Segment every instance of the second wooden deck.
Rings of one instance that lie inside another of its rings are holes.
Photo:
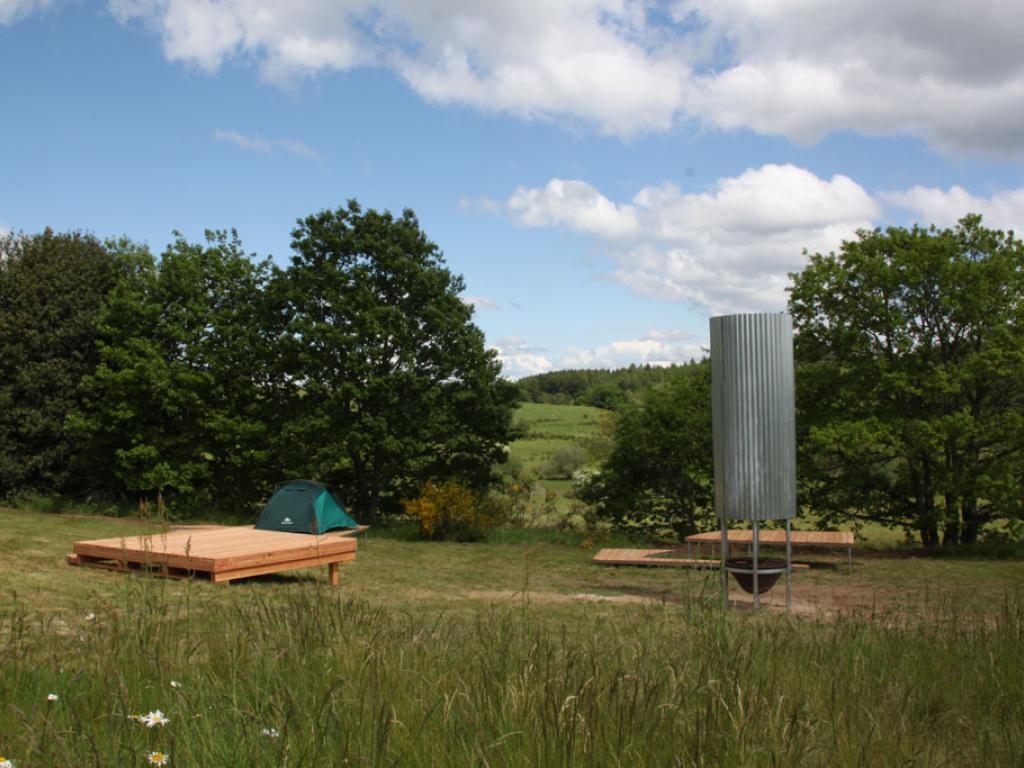
[[[706,559],[687,557],[678,557],[682,553],[677,549],[641,549],[605,548],[598,551],[592,559],[593,562],[602,565],[656,567],[714,569],[720,568],[721,562],[717,559]],[[792,563],[791,568],[796,569],[805,569],[810,566],[800,563]]]

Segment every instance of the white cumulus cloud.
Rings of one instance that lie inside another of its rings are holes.
[[[591,348],[570,347],[559,360],[558,368],[599,368],[616,369],[634,364],[639,365],[667,366],[701,359],[704,355],[702,346],[687,334],[676,334],[653,331],[637,339],[616,340]]]
[[[555,369],[555,365],[547,355],[546,350],[530,345],[521,338],[511,336],[499,338],[493,347],[497,352],[502,365],[502,372],[505,377],[514,380],[527,376],[546,372]]]
[[[677,19],[691,15],[704,23],[703,37],[725,51],[697,81],[700,96],[687,106],[712,124],[725,128],[750,128],[760,132],[782,134],[801,141],[814,141],[829,132],[846,129],[874,135],[911,134],[948,149],[1000,153],[1020,153],[1024,144],[1017,117],[1024,109],[1024,49],[1018,44],[1024,33],[1024,17],[1018,0],[982,0],[971,4],[956,0],[866,0],[838,3],[828,0],[681,0],[676,6]]]
[[[705,356],[705,346],[688,332],[651,330],[634,339],[617,339],[591,347],[574,346],[558,350],[552,350],[532,345],[518,337],[505,337],[498,340],[495,347],[503,364],[503,376],[513,380],[549,371],[579,368],[602,368],[613,369],[635,365],[666,366],[685,363]]]
[[[524,0],[512,3],[459,0],[298,0],[285,4],[262,0],[109,0],[115,16],[124,22],[140,20],[160,35],[166,57],[213,73],[229,60],[254,60],[265,78],[277,82],[325,70],[344,71],[361,66],[390,68],[427,100],[508,112],[529,118],[565,117],[587,121],[618,135],[671,127],[686,87],[687,67],[681,65],[676,36],[653,28],[640,0]]]
[[[498,310],[502,309],[502,305],[498,302],[489,298],[481,296],[471,296],[465,295],[460,298],[463,302],[472,306],[477,310]]]
[[[804,263],[803,250],[828,252],[837,248],[844,239],[851,239],[859,228],[869,227],[881,212],[875,200],[851,178],[838,174],[827,180],[797,166],[769,164],[719,181],[710,191],[685,193],[675,184],[644,187],[627,203],[615,203],[583,181],[553,180],[540,189],[519,189],[505,202],[512,217],[525,226],[561,226],[590,234],[605,241],[616,264],[612,277],[643,295],[670,300],[687,301],[713,312],[777,310],[784,307],[788,272],[800,270]]]
[[[616,205],[590,185],[582,181],[553,179],[543,189],[518,188],[507,203],[510,210],[514,212],[520,223],[530,227],[563,226],[610,238],[629,237],[636,233],[638,223],[635,207],[630,205]]]
[[[967,213],[978,213],[982,215],[984,225],[994,229],[1012,230],[1016,233],[1024,233],[1024,188],[997,192],[988,197],[975,195],[960,186],[953,186],[946,190],[918,185],[906,190],[881,193],[882,197],[888,204],[914,212],[916,220],[925,225],[933,224],[944,227],[951,227]]]
[[[1018,117],[1024,110],[1024,21],[1019,0],[849,0],[677,0],[658,6],[642,0],[521,0],[517,2],[477,2],[473,0],[196,0],[108,0],[115,15],[123,21],[139,19],[160,36],[166,57],[213,73],[228,61],[254,62],[264,77],[275,82],[320,72],[375,66],[392,70],[427,100],[534,118],[582,121],[621,137],[669,129],[687,120],[724,129],[744,128],[810,142],[840,129],[876,135],[909,134],[950,150],[1016,154],[1024,150]],[[0,0],[0,22],[32,10],[46,0]]]

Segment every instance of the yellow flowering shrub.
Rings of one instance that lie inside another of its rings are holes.
[[[429,539],[465,541],[479,540],[497,522],[476,494],[453,479],[441,484],[428,482],[424,485],[418,498],[402,502],[406,514],[418,520],[422,537]]]

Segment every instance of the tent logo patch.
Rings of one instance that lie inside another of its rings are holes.
[[[286,517],[281,520],[281,524],[284,525],[291,525],[294,523],[293,522],[290,517]]]

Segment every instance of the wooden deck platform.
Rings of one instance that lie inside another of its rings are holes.
[[[799,546],[852,547],[854,543],[854,536],[852,532],[846,531],[802,531],[792,530],[791,535],[791,545]],[[766,530],[762,529],[759,533],[759,541],[763,544],[785,544],[785,530]],[[753,531],[749,530],[730,529],[727,533],[729,543],[752,543]],[[720,543],[721,539],[720,530],[706,533],[694,534],[686,537],[686,542]]]
[[[205,573],[215,584],[241,578],[327,564],[329,582],[336,587],[339,582],[338,564],[355,560],[357,543],[354,537],[331,535],[317,536],[293,533],[257,530],[250,527],[224,526],[180,529],[156,534],[75,542],[67,560],[71,565],[84,565],[119,570],[145,569],[168,577],[182,577]]]
[[[593,558],[593,562],[604,565],[629,565],[659,567],[678,567],[717,568],[720,564],[718,560],[672,557],[679,552],[673,549],[620,549],[606,548],[598,551]]]
[[[799,547],[842,548],[847,550],[848,560],[848,568],[852,571],[852,554],[855,541],[853,532],[847,531],[803,531],[791,530],[791,546]],[[687,536],[685,540],[689,548],[694,544],[698,544],[698,555],[699,557],[701,544],[721,545],[721,531],[714,531]],[[787,538],[784,530],[762,530],[758,531],[760,545],[784,546]],[[748,529],[729,529],[727,533],[729,545],[741,544],[749,547],[753,540],[753,531]]]
[[[720,559],[704,559],[685,557],[672,557],[681,552],[676,549],[622,549],[606,548],[598,551],[592,559],[596,564],[607,565],[657,567],[686,567],[716,569],[720,567]],[[790,566],[794,569],[806,569],[810,567],[806,564],[793,562]]]
[[[795,547],[838,547],[846,550],[846,558],[847,568],[853,573],[853,530],[791,530],[790,535],[790,543]],[[699,557],[701,545],[708,544],[722,546],[722,530],[712,530],[704,534],[696,534],[686,537],[687,549],[697,544],[697,554]],[[731,528],[727,531],[730,549],[734,544],[741,544],[749,548],[754,542],[754,530]],[[785,547],[785,530],[766,530],[762,529],[757,536],[761,545]]]

